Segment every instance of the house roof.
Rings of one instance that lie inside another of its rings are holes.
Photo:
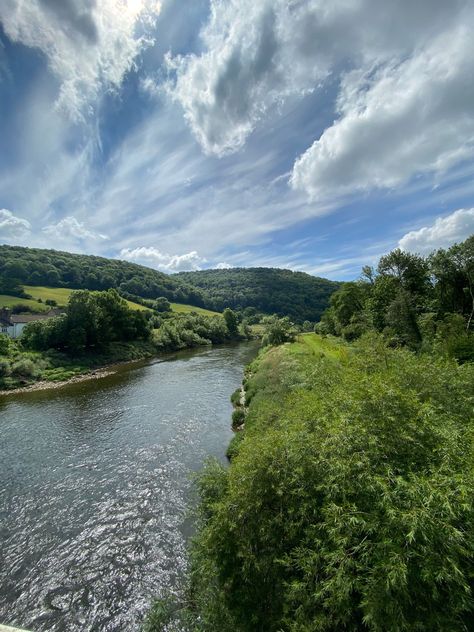
[[[46,319],[52,316],[48,314],[12,314],[10,317],[10,322],[13,324],[27,323]]]
[[[58,316],[64,313],[64,311],[59,309],[53,309],[45,313],[27,314],[12,314],[10,317],[10,323],[12,324],[27,323],[47,319]]]

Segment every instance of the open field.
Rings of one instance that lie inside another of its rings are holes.
[[[350,346],[338,338],[330,336],[324,337],[314,333],[306,333],[299,335],[294,343],[286,345],[290,353],[297,356],[325,356],[336,360],[343,361],[346,359],[350,350]]]
[[[50,308],[49,307],[37,302],[36,300],[26,299],[21,298],[8,295],[0,295],[0,309],[5,307],[7,308],[11,308],[19,304],[27,305],[36,311],[44,311]]]
[[[11,308],[16,305],[20,304],[27,305],[36,311],[46,311],[50,307],[44,304],[46,300],[55,300],[58,306],[62,307],[66,305],[71,294],[74,290],[68,288],[64,288],[40,286],[34,286],[24,285],[25,292],[33,297],[32,299],[26,299],[12,296],[0,295],[0,308],[5,307]],[[171,303],[172,311],[176,313],[189,313],[193,312],[207,316],[217,316],[221,313],[186,304]],[[131,309],[140,310],[147,310],[145,306],[127,300],[127,304]],[[39,298],[43,302],[37,302]]]
[[[35,299],[42,298],[43,303],[47,300],[55,300],[59,306],[64,306],[67,304],[69,297],[74,290],[66,288],[58,288],[38,286],[29,286],[25,285],[24,288],[25,292],[31,295]],[[147,308],[131,301],[127,301],[128,306],[132,309],[139,310],[146,310]],[[16,302],[27,303],[22,299],[17,299]]]
[[[171,303],[171,307],[173,312],[180,313],[187,313],[194,312],[201,315],[210,316],[217,316],[221,315],[221,313],[210,310],[185,304]]]

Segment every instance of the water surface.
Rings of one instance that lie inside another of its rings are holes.
[[[15,625],[36,631],[101,632],[132,632],[140,629],[140,623],[152,597],[177,584],[185,566],[185,542],[193,526],[187,513],[192,499],[191,472],[199,470],[208,455],[223,458],[230,436],[230,394],[241,382],[243,366],[255,355],[255,343],[183,353],[154,363],[121,368],[117,375],[70,385],[60,389],[0,397],[0,623]]]

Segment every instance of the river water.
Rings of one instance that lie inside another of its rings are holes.
[[[186,563],[186,539],[193,530],[189,509],[193,502],[191,474],[211,455],[222,459],[231,436],[230,425],[231,408],[229,397],[241,382],[243,368],[257,351],[254,343],[183,353],[152,363],[123,367],[112,376],[70,385],[59,389],[0,397],[0,623],[20,626],[34,631],[101,632],[133,632],[140,629],[140,623],[153,597],[178,586]]]

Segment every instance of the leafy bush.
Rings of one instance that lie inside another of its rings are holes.
[[[242,408],[238,408],[233,411],[232,416],[232,426],[234,429],[240,426],[244,423],[245,419],[245,413],[243,409]]]
[[[229,470],[215,463],[204,471],[199,483],[201,520],[192,555],[191,592],[196,617],[193,630],[229,632],[296,632],[348,630],[445,632],[470,629],[474,614],[471,586],[474,575],[474,474],[471,461],[474,448],[474,366],[388,348],[379,337],[364,336],[351,353],[341,354],[338,346],[333,353],[327,341],[322,355],[302,351],[301,346],[272,348],[253,363],[248,386],[253,395],[246,423],[245,440],[236,439]]]
[[[10,352],[11,346],[11,344],[9,336],[5,334],[0,333],[0,355],[8,356]]]

